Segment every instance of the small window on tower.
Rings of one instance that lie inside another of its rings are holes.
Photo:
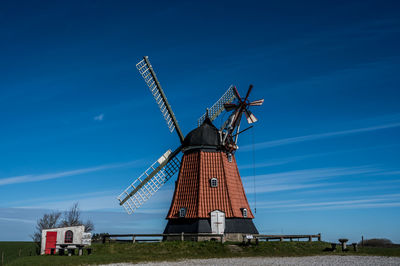
[[[242,210],[243,217],[246,218],[247,218],[247,210],[248,209],[244,208]]]
[[[180,218],[184,218],[186,214],[186,208],[180,208],[179,215]]]
[[[227,154],[228,162],[232,162],[232,155],[233,154],[229,153]]]
[[[217,187],[218,185],[218,179],[216,178],[211,178],[210,183],[211,187]]]

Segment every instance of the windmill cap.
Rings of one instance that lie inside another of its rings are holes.
[[[185,138],[183,144],[184,150],[199,149],[217,149],[220,145],[219,134],[218,130],[212,123],[210,119],[207,116],[203,123],[197,128],[188,133]]]

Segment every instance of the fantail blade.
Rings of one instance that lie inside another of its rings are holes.
[[[250,85],[245,98],[244,101],[246,102],[253,87],[253,85]]]
[[[245,112],[246,118],[248,123],[250,124],[258,121],[256,117],[254,116],[252,112],[246,109]]]
[[[264,100],[265,99],[259,99],[261,100],[257,100],[249,103],[249,106],[261,106],[263,104]]]
[[[234,92],[236,97],[237,97],[238,101],[241,102],[242,102],[240,95],[236,87],[236,85],[233,89]]]

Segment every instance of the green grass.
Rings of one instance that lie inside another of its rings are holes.
[[[11,265],[81,265],[120,262],[134,262],[161,261],[187,259],[206,258],[241,257],[245,257],[262,256],[266,257],[277,256],[300,256],[323,255],[370,255],[393,256],[400,256],[400,247],[386,248],[360,248],[358,252],[351,251],[345,252],[341,252],[339,248],[335,253],[324,251],[325,248],[330,248],[330,244],[325,242],[262,242],[257,246],[253,245],[249,246],[242,246],[236,243],[227,243],[223,244],[216,242],[164,242],[160,243],[123,243],[99,244],[93,244],[93,255],[80,257],[76,256],[28,256],[15,259],[8,264]]]
[[[36,245],[32,242],[0,242],[0,266],[1,264],[1,255],[3,252],[3,256],[4,264],[7,264],[18,258],[20,257],[18,256],[24,257],[32,255],[36,255]]]

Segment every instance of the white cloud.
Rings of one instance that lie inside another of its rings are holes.
[[[300,160],[301,160],[306,158],[310,156],[295,156],[297,157],[292,157],[280,159],[273,159],[266,162],[254,164],[250,164],[240,165],[237,167],[241,170],[244,169],[248,169],[257,168],[255,169],[261,168],[275,166],[286,164]]]
[[[23,223],[34,224],[37,222],[34,220],[20,219],[16,218],[0,217],[0,221],[13,222],[13,223],[17,222],[18,223]]]
[[[347,167],[332,167],[322,168],[306,169],[273,173],[269,174],[261,175],[257,175],[256,178],[258,180],[262,180],[262,184],[269,184],[284,183],[296,181],[299,182],[320,180],[340,176],[344,176],[376,173],[380,171],[380,170],[368,165],[367,166]],[[253,177],[252,176],[242,177],[246,181],[251,181]]]
[[[299,202],[295,203],[289,202],[286,205],[285,202],[275,204],[270,202],[258,202],[258,208],[262,209],[266,209],[282,211],[306,211],[319,210],[342,209],[352,209],[369,208],[392,207],[400,207],[400,194],[384,194],[382,195],[372,195],[367,198],[357,198],[344,200],[340,200],[317,202]]]
[[[262,175],[258,175],[255,177],[256,183],[256,193],[261,193],[281,191],[308,189],[319,187],[324,187],[328,186],[331,187],[343,183],[337,183],[327,182],[323,180],[333,179],[339,177],[358,175],[369,175],[379,173],[381,170],[368,166],[360,166],[356,167],[343,167],[323,168],[307,169],[274,173]],[[250,194],[254,193],[253,176],[248,176],[243,178],[243,182],[247,193]]]
[[[241,171],[241,169],[263,168],[280,165],[287,164],[298,161],[312,158],[317,157],[327,156],[340,154],[345,153],[349,153],[363,151],[385,148],[391,147],[389,148],[391,148],[396,145],[379,145],[381,146],[376,146],[353,149],[341,150],[321,153],[317,153],[295,156],[276,159],[270,158],[269,157],[267,162],[263,162],[254,164],[250,164],[238,165],[238,167]],[[397,174],[400,173],[400,171],[398,172],[393,172],[393,174]]]
[[[89,193],[86,195],[82,195],[76,194],[74,198],[70,198],[65,200],[55,197],[50,200],[42,201],[39,203],[36,202],[32,204],[30,201],[26,201],[20,204],[17,208],[30,209],[40,209],[63,210],[69,209],[74,203],[79,202],[79,206],[82,211],[105,211],[105,210],[125,213],[124,209],[121,205],[120,207],[117,197],[119,193],[117,192],[112,192],[104,191],[104,193],[93,193],[93,197]],[[151,200],[154,202],[147,202],[134,212],[136,213],[149,214],[166,214],[168,210],[168,206],[161,206],[168,202],[169,203],[170,198],[167,199],[162,199],[162,204],[157,204],[159,200]],[[152,199],[157,198],[158,194],[157,196],[152,197]]]
[[[379,175],[393,175],[398,176],[400,175],[400,171],[398,170],[396,171],[389,171],[376,174]]]
[[[132,162],[123,163],[107,164],[94,167],[86,168],[79,169],[61,172],[44,174],[34,175],[27,175],[19,176],[4,178],[0,179],[0,186],[19,183],[37,182],[40,181],[53,179],[65,177],[74,176],[82,174],[94,172],[111,169],[139,165],[140,161],[141,160],[131,161]]]
[[[278,184],[265,186],[261,186],[257,185],[256,193],[263,193],[272,192],[283,191],[298,190],[314,188],[320,187],[327,186],[337,185],[337,183],[315,183],[313,184]],[[247,194],[252,194],[255,192],[250,190],[252,189],[248,189]]]
[[[326,132],[328,133],[313,134],[302,136],[287,138],[270,141],[264,142],[259,143],[255,144],[255,149],[264,149],[279,146],[292,144],[306,141],[310,141],[320,139],[339,136],[343,136],[352,134],[368,132],[386,129],[400,127],[400,123],[389,123],[371,127],[358,128],[354,129],[340,131]],[[241,147],[241,150],[246,151],[251,151],[254,145],[245,145]]]
[[[31,209],[51,209],[64,210],[70,208],[74,202],[79,202],[81,211],[106,210],[112,210],[120,212],[125,212],[123,207],[119,205],[117,197],[121,192],[121,190],[105,190],[107,191],[102,191],[74,194],[61,196],[45,197],[34,198],[27,200],[23,200],[7,203],[7,207]],[[135,213],[139,213],[154,214],[159,213],[166,214],[169,207],[169,203],[172,198],[173,190],[168,188],[166,189],[163,188],[154,195],[138,209]]]
[[[106,196],[92,197],[84,197],[82,198],[78,196],[76,199],[64,200],[50,202],[46,202],[41,204],[35,204],[32,206],[26,205],[28,206],[22,206],[19,208],[49,209],[58,209],[65,210],[71,207],[75,202],[79,202],[79,206],[82,211],[100,210],[111,209],[122,211],[119,207],[119,205],[115,195],[104,195]]]
[[[104,118],[104,114],[102,114],[104,113],[100,114],[94,117],[93,119],[96,121],[102,121]]]
[[[368,184],[364,186],[357,184],[357,186],[352,185],[348,184],[347,183],[348,187],[330,188],[321,189],[315,190],[310,190],[300,191],[296,193],[299,195],[313,195],[318,194],[322,195],[333,194],[354,193],[357,191],[359,192],[362,191],[375,191],[379,190],[380,191],[389,189],[393,188],[394,184],[383,186],[380,185],[375,182],[368,182]],[[397,181],[390,181],[390,183],[394,183]]]
[[[69,201],[71,200],[78,201],[83,198],[98,197],[103,196],[114,195],[114,196],[121,192],[119,191],[121,190],[108,190],[104,191],[98,191],[85,193],[73,194],[66,194],[47,197],[32,197],[28,199],[25,199],[16,201],[8,202],[6,203],[7,207],[14,207],[21,208],[25,207],[42,206],[44,203],[64,201]],[[1,202],[0,204],[0,209],[1,207]]]

